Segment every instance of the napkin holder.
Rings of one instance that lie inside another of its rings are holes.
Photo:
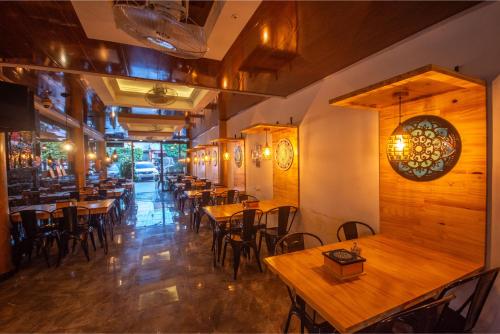
[[[364,263],[366,259],[360,256],[345,249],[337,249],[335,250],[327,251],[322,253],[324,257],[324,266],[337,278],[341,280],[345,280],[354,278],[362,274],[364,270]]]

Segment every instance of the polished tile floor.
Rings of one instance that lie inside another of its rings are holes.
[[[176,209],[169,193],[157,193],[153,187],[142,187],[146,192],[136,194],[135,204],[127,214],[127,218],[116,230],[115,238],[106,257],[101,248],[95,252],[91,251],[91,261],[87,262],[81,252],[69,255],[59,268],[46,268],[43,258],[36,258],[13,277],[0,284],[0,332],[246,332],[279,332],[288,310],[289,302],[285,286],[269,272],[260,273],[254,261],[243,261],[237,282],[232,279],[231,261],[227,261],[224,268],[212,266],[211,243],[211,231],[205,226],[198,235],[189,230],[188,219]]]

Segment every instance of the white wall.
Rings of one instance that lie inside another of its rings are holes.
[[[245,145],[245,155],[246,177],[246,192],[262,200],[271,199],[273,198],[273,161],[262,159],[258,168],[252,160],[251,150],[255,148],[255,145],[265,145],[265,133],[260,133],[256,134],[247,135]],[[268,134],[268,142],[272,142],[271,134]]]
[[[491,203],[490,208],[491,212],[489,238],[488,256],[489,260],[489,267],[500,267],[500,75],[492,82],[491,95],[492,106],[491,117],[492,125],[490,135],[490,140],[492,145],[491,154]],[[500,277],[492,290],[483,311],[480,321],[476,327],[474,332],[500,332]]]

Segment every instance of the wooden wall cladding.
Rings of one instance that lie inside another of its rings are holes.
[[[345,95],[330,100],[331,105],[378,110],[379,114],[380,174],[380,232],[413,243],[452,254],[483,265],[485,260],[486,229],[487,177],[487,122],[485,85],[482,81],[433,65],[429,65]],[[403,120],[419,115],[434,115],[444,118],[456,128],[461,138],[462,150],[459,160],[450,172],[435,180],[422,182],[411,181],[397,174],[392,168],[387,158],[386,146],[389,137],[398,124],[398,106],[393,94],[402,91],[408,92],[409,96],[404,99],[402,110]]]
[[[444,118],[454,125],[460,134],[462,142],[462,153],[457,164],[449,173],[438,179],[427,182],[417,182],[408,180],[398,175],[391,167],[386,156],[386,145],[388,137],[397,125],[397,105],[380,109],[380,229],[381,233],[394,235],[402,239],[457,255],[475,262],[484,263],[486,228],[487,140],[485,90],[483,86],[472,89],[455,91],[410,102],[403,105],[403,120],[417,115],[430,114]]]
[[[289,139],[294,149],[294,158],[291,167],[286,171],[279,168],[274,160],[273,163],[273,198],[276,200],[282,200],[299,206],[299,171],[298,128],[293,127],[272,131],[272,144],[273,150],[281,139]],[[273,153],[273,160],[274,158],[274,151]]]

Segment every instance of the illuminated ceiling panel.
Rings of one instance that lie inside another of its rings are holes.
[[[121,92],[132,93],[137,93],[144,94],[153,88],[154,84],[153,82],[146,81],[132,80],[116,78],[116,82],[118,87]],[[181,98],[190,98],[195,90],[195,88],[182,85],[175,85],[163,84],[165,87],[173,89],[177,92],[177,96]]]

